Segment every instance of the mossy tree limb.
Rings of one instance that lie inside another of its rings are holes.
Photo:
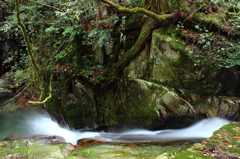
[[[168,19],[172,17],[172,14],[167,14],[159,15],[144,8],[139,7],[131,8],[127,8],[123,6],[119,5],[115,3],[110,0],[100,0],[103,2],[107,4],[121,12],[136,13],[140,13],[154,19],[158,22],[163,22],[163,21]]]
[[[28,101],[28,103],[36,105],[41,104],[45,104],[52,96],[52,87],[51,83],[52,79],[52,74],[50,78],[49,89],[49,94],[44,100],[40,101]]]
[[[126,53],[117,63],[113,64],[113,68],[116,72],[117,75],[133,58],[137,56],[140,51],[146,43],[149,38],[150,34],[151,36],[152,31],[156,26],[156,21],[152,20],[153,19],[148,19],[144,24],[142,27],[140,34],[138,37],[138,38],[134,44]]]
[[[28,34],[27,35],[27,31],[26,27],[22,21],[21,22],[20,15],[20,9],[19,4],[20,6],[20,2],[19,0],[15,0],[15,4],[16,16],[18,23],[21,28],[23,35],[23,36],[26,46],[27,53],[28,53],[31,59],[31,61],[33,65],[39,79],[41,81],[39,68],[35,60],[32,52],[31,45]]]
[[[43,88],[43,81],[42,76],[40,70],[40,68],[37,63],[35,59],[33,54],[31,45],[30,41],[25,24],[21,21],[20,14],[20,0],[15,0],[15,5],[16,15],[17,21],[22,31],[23,37],[26,45],[26,49],[28,54],[29,55],[34,68],[36,74],[39,81],[39,86],[41,93],[39,98],[38,100],[40,101],[33,101],[29,101],[30,104],[42,104],[46,102],[52,96],[51,93],[52,87],[51,89],[51,84],[50,82],[49,89],[49,93],[48,97],[47,97],[42,101],[39,100],[41,100],[42,96]],[[51,76],[50,81],[51,83],[52,78]]]

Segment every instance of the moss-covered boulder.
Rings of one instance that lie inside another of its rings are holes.
[[[128,84],[119,85],[121,89],[115,88],[118,90],[115,96],[121,96],[112,102],[112,106],[116,101],[120,100],[126,113],[123,116],[128,118],[128,114],[132,108],[135,111],[130,113],[134,120],[134,112],[138,112],[139,117],[136,119],[144,118],[144,115],[148,116],[148,122],[157,123],[161,126],[160,122],[166,125],[179,125],[186,126],[194,120],[201,118],[218,116],[232,120],[240,120],[239,115],[239,98],[225,97],[239,94],[239,77],[238,68],[236,67],[229,69],[220,69],[216,67],[211,63],[197,64],[197,60],[194,56],[197,46],[191,43],[187,43],[185,38],[176,30],[176,26],[169,26],[169,28],[161,29],[155,29],[152,34],[150,43],[148,43],[138,56],[132,60],[129,65],[124,70],[124,77],[127,77]],[[134,107],[132,102],[137,103],[138,107]],[[146,109],[144,114],[139,111],[143,109]],[[138,120],[143,124],[145,120]],[[156,119],[156,112],[158,116],[158,122]],[[155,111],[148,113],[150,109]],[[193,33],[197,35],[200,33]],[[160,89],[164,87],[165,89]]]
[[[185,149],[193,145],[193,142],[184,141],[180,142],[176,142],[148,143],[111,143],[99,142],[92,140],[84,139],[86,140],[80,140],[78,143],[76,150],[72,152],[69,156],[71,158],[97,158],[102,159],[102,158],[106,159],[117,158],[130,158],[134,159],[141,158],[155,158],[161,154],[168,153],[177,153],[177,152]]]
[[[176,35],[175,28],[170,26],[168,29],[157,29],[153,31],[152,36],[151,42],[150,46],[146,46],[138,57],[131,61],[131,62],[124,72],[129,78],[139,78],[146,79],[169,86],[175,88],[190,88],[192,85],[204,80],[207,78],[213,78],[219,72],[215,69],[207,65],[198,66],[194,65],[193,54],[194,45],[187,45],[185,41]]]
[[[207,139],[200,143],[195,144],[188,149],[179,152],[176,156],[176,158],[202,158],[203,156],[207,158],[231,158],[235,159],[239,158],[240,154],[240,148],[239,150],[240,140],[240,123],[234,122],[224,126],[220,129],[215,132],[211,138]],[[170,158],[170,156],[167,157]]]
[[[102,119],[110,126],[115,125],[119,125],[127,127],[136,127],[151,128],[159,126],[163,120],[173,116],[177,117],[185,115],[194,117],[196,113],[192,106],[188,102],[182,98],[173,90],[160,84],[158,84],[140,79],[134,79],[130,80],[123,80],[119,82],[119,86],[120,90],[116,92],[114,89],[109,89],[107,90],[99,96],[98,100],[103,107],[100,108]]]
[[[70,144],[66,143],[59,143],[57,138],[53,137],[54,138],[51,137],[47,138],[37,138],[25,139],[21,139],[10,141],[0,141],[0,158],[5,158],[9,159],[18,158],[27,158],[42,159],[57,158],[55,159],[65,158],[74,150],[74,146]]]
[[[53,81],[52,82],[53,91],[51,92],[52,94],[52,98],[46,102],[46,107],[48,111],[57,121],[60,125],[67,125],[75,129],[83,128],[83,127],[92,125],[94,120],[95,117],[96,119],[96,115],[95,104],[93,98],[93,94],[91,90],[85,86],[76,78],[71,78],[72,75],[62,72],[60,72],[60,76],[56,73]],[[48,86],[47,85],[46,90],[48,90]]]
[[[232,120],[239,120],[240,101],[238,97],[233,97],[209,95],[195,94],[186,90],[181,89],[177,90],[162,85],[157,83],[148,81],[141,79],[127,79],[119,81],[117,88],[109,88],[103,92],[101,94],[98,98],[99,104],[101,106],[98,111],[101,117],[101,120],[108,126],[138,127],[143,128],[182,128],[188,126],[198,120],[207,117],[216,117],[216,116]]]

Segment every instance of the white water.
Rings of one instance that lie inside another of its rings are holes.
[[[224,125],[228,124],[230,121],[217,117],[213,117],[215,118],[210,118],[202,120],[186,128],[180,129],[159,130],[159,131],[138,130],[133,130],[125,132],[118,134],[100,134],[100,135],[97,139],[105,141],[114,142],[148,142],[165,141],[180,140],[199,139],[203,139],[211,137],[214,131],[218,130],[220,128]]]
[[[176,140],[195,139],[201,139],[208,138],[212,136],[213,132],[229,122],[229,121],[218,117],[210,118],[202,120],[191,126],[183,129],[154,131],[142,130],[137,129],[133,130],[126,131],[121,133],[110,133],[88,132],[82,132],[69,130],[61,127],[55,122],[51,120],[50,116],[41,114],[31,114],[33,115],[28,115],[22,119],[12,122],[12,127],[15,127],[15,129],[12,129],[5,131],[6,127],[1,128],[0,133],[0,137],[4,137],[8,136],[15,137],[28,137],[40,135],[47,136],[59,136],[63,137],[66,141],[71,143],[75,145],[79,139],[87,138],[91,138],[103,141],[114,142],[143,142],[164,141]],[[7,128],[9,129],[9,124]]]

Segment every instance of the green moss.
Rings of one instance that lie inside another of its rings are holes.
[[[125,25],[123,26],[126,28],[129,26],[140,22],[143,16],[141,15],[143,14],[137,13],[135,14],[134,14],[129,18],[127,20]]]
[[[182,44],[182,39],[179,37],[174,33],[172,33],[171,36],[172,39],[171,40],[169,43],[170,46],[173,50],[178,51],[181,53],[182,57],[182,58],[187,59],[189,59],[189,54],[190,54],[188,50],[184,49],[186,48],[186,46]]]
[[[193,15],[193,19],[199,21],[201,17],[202,16],[198,13],[194,13]]]
[[[137,79],[135,80],[124,80],[119,83],[117,88],[109,88],[101,93],[101,94],[98,98],[98,102],[101,106],[98,111],[101,117],[101,121],[104,121],[107,125],[111,126],[115,125],[119,125],[127,127],[141,127],[150,128],[155,127],[159,124],[159,120],[155,108],[156,104],[160,97],[157,97],[167,92],[168,90],[167,88],[152,82],[144,81],[146,80]]]
[[[179,33],[176,30],[176,26],[170,26],[166,29],[159,29],[156,31],[156,35],[157,34],[161,35],[161,38],[165,40],[165,41],[169,43],[170,47],[176,51],[180,51],[179,52],[184,54],[188,54],[188,52],[185,48],[185,47],[182,43],[181,41],[182,39],[176,35]]]
[[[100,120],[106,122],[104,123],[110,126],[119,124],[117,113],[117,106],[115,102],[116,102],[116,96],[113,92],[115,91],[110,89],[108,90],[107,90],[100,95],[97,100],[99,104],[101,107],[97,108],[100,110],[98,110],[100,117],[101,115]]]
[[[218,18],[215,16],[211,14],[206,15],[208,16],[203,16],[204,20],[208,23],[215,23],[220,25],[220,24],[222,21],[223,20],[222,17]]]
[[[185,150],[181,151],[177,154],[175,158],[178,159],[187,159],[192,158],[197,159],[201,159],[203,158],[203,155],[201,151],[198,151],[190,149],[189,150]],[[204,157],[204,158],[208,159],[206,158],[210,158],[212,159],[211,157]]]
[[[72,154],[67,157],[71,158],[75,156],[87,158],[102,158],[106,159],[115,158],[155,158],[164,153],[167,155],[175,154],[179,151],[183,150],[184,148],[188,147],[193,144],[186,142],[181,142],[151,143],[100,143],[90,142],[89,144],[85,145],[87,147],[83,148],[80,148],[77,150],[71,153]]]
[[[198,149],[205,150],[205,149],[209,150],[213,150],[221,155],[227,155],[238,156],[240,155],[240,151],[238,146],[240,141],[239,142],[240,133],[239,128],[240,130],[240,122],[233,122],[235,123],[231,123],[224,126],[220,129],[214,132],[213,136],[210,138],[205,140],[202,144],[194,146],[193,145],[193,149]]]
[[[192,10],[188,7],[190,6],[185,5],[183,9],[182,7],[182,11],[188,13],[192,12],[190,11]]]

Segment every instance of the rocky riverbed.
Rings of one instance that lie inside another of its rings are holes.
[[[201,141],[197,140],[187,141],[154,142],[138,143],[111,143],[103,142],[91,139],[82,139],[78,141],[77,145],[73,145],[69,143],[64,143],[64,140],[60,137],[55,136],[47,137],[37,137],[21,139],[17,139],[9,141],[0,141],[0,158],[13,159],[19,158],[24,159],[47,159],[52,158],[56,159],[61,158],[77,159],[82,158],[97,158],[101,159],[124,158],[129,158],[133,159],[142,158],[151,158],[160,159],[177,158],[181,159],[190,158],[200,158],[207,157],[205,158],[238,159],[240,156],[240,122],[231,122],[231,123],[214,132],[213,136],[211,138]]]

